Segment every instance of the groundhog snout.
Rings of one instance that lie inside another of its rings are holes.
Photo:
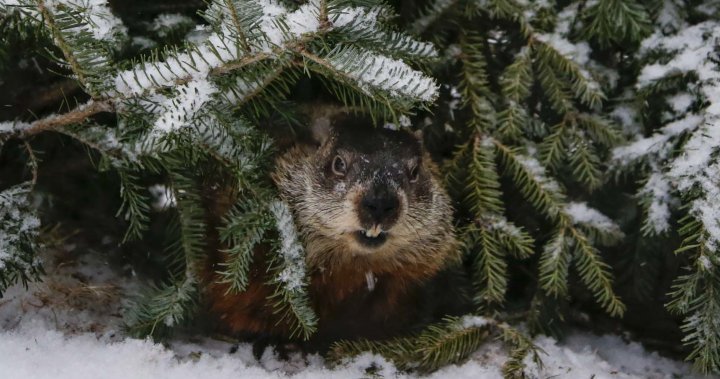
[[[385,230],[397,221],[400,208],[400,203],[398,195],[392,188],[385,184],[378,184],[373,186],[365,193],[360,202],[360,206],[358,211],[360,220],[362,224],[368,227],[373,227],[380,224]]]

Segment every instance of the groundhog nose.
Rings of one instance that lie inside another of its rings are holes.
[[[388,224],[393,222],[397,215],[399,205],[399,201],[396,194],[386,188],[381,187],[379,188],[375,188],[367,193],[363,198],[361,202],[362,212],[366,214],[372,224]]]

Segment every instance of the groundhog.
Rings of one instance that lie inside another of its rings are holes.
[[[459,261],[458,247],[452,223],[453,213],[450,201],[438,178],[438,169],[424,148],[420,136],[410,132],[373,126],[369,121],[351,115],[315,119],[313,143],[297,143],[279,156],[272,177],[283,199],[291,208],[305,251],[311,303],[318,316],[318,331],[303,345],[323,352],[334,340],[363,338],[377,340],[410,333],[448,313],[458,313],[463,303],[461,290],[455,283],[458,278],[452,266]],[[212,279],[207,287],[206,297],[210,311],[223,332],[245,337],[275,337],[275,342],[291,336],[289,326],[278,317],[266,300],[273,290],[267,285],[265,252],[267,248],[259,247],[256,252],[250,282],[246,291],[232,294],[226,285]],[[218,262],[212,262],[214,271]]]

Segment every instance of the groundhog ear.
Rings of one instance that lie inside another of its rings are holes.
[[[321,117],[314,119],[311,125],[311,129],[312,137],[318,144],[322,146],[330,137],[333,131],[330,119],[327,117]]]

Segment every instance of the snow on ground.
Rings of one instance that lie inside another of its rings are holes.
[[[137,280],[129,267],[114,267],[110,255],[69,245],[44,258],[48,274],[42,283],[32,283],[26,291],[22,286],[11,287],[0,301],[0,379],[82,379],[205,378],[346,378],[374,377],[411,378],[415,375],[400,372],[379,356],[363,355],[334,368],[326,366],[322,358],[316,355],[303,357],[297,353],[287,361],[280,360],[268,349],[259,362],[253,358],[250,344],[238,345],[205,337],[185,335],[163,344],[125,337],[122,332],[123,299],[137,288]],[[627,343],[617,336],[599,336],[577,332],[561,343],[547,337],[538,337],[535,342],[548,354],[543,356],[544,368],[529,366],[527,372],[529,378],[616,378],[620,379],[637,378],[667,379],[701,377],[691,374],[689,365],[664,358],[644,350],[638,343]],[[501,367],[507,354],[499,343],[491,342],[477,352],[465,363],[447,367],[432,374],[429,378],[501,378]]]

